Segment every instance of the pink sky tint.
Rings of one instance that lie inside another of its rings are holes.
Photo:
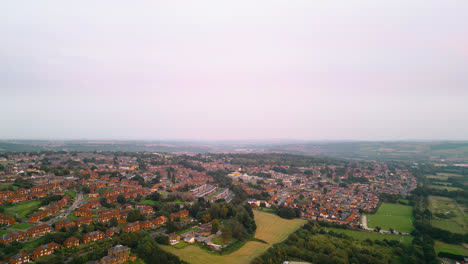
[[[463,0],[389,1],[354,0],[328,2],[310,1],[249,0],[227,1],[121,1],[115,0],[67,2],[52,0],[36,2],[19,0],[0,3],[0,35],[5,36],[0,43],[0,87],[3,101],[0,107],[1,138],[170,139],[361,139],[366,140],[429,139],[467,139],[468,125],[464,121],[468,115],[468,57],[465,49],[468,33],[468,2]]]

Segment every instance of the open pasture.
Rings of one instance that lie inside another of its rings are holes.
[[[354,230],[335,228],[325,228],[325,230],[332,231],[336,233],[342,233],[354,238],[354,239],[363,241],[364,240],[369,239],[373,241],[376,240],[382,240],[386,239],[390,241],[391,240],[395,240],[407,245],[411,244],[413,237],[411,236],[405,236],[388,234],[384,234],[373,232],[366,232]]]
[[[409,233],[414,229],[413,224],[414,218],[412,214],[412,206],[403,205],[397,204],[383,203],[377,210],[376,214],[371,215],[367,215],[367,223],[368,227],[373,228],[377,226],[384,230],[390,230],[392,227],[395,231]]]
[[[466,217],[467,212],[468,214],[467,208],[462,205],[456,203],[453,199],[445,197],[437,196],[429,196],[429,209],[432,213],[433,217],[432,226],[456,233],[462,234],[467,232],[468,224],[468,220]]]

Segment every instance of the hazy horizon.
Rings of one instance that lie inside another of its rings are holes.
[[[243,141],[251,140],[372,141],[467,140],[468,90],[468,2],[459,0],[445,1],[382,1],[358,0],[337,2],[261,0],[217,1],[91,1],[67,2],[52,0],[34,2],[18,0],[0,3],[0,34],[4,37],[0,43],[0,139],[86,140]]]

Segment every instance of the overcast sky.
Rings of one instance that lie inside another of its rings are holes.
[[[119,1],[115,0],[45,1],[27,1],[15,0],[0,2],[0,138],[17,139],[231,139],[348,139],[375,140],[422,139],[468,139],[468,1],[435,0],[345,1],[282,0],[188,1]]]

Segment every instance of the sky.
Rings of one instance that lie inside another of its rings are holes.
[[[403,0],[335,1],[291,0],[181,1],[177,0],[157,1],[82,0],[78,1],[16,1],[0,1],[0,139],[93,139],[214,140],[293,139],[318,140],[407,140],[411,139],[444,140],[468,140],[468,0]]]

